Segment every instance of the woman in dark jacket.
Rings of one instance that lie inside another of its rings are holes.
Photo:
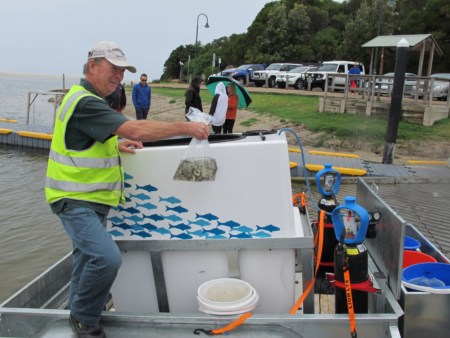
[[[200,87],[203,82],[204,81],[200,78],[194,78],[185,93],[185,113],[188,113],[189,109],[189,107],[193,107],[198,109],[203,112],[201,97],[200,96]]]

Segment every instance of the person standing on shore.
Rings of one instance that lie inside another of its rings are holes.
[[[99,322],[110,290],[121,264],[121,254],[116,244],[106,230],[107,216],[111,207],[124,202],[124,175],[120,160],[120,152],[134,153],[143,146],[142,142],[156,140],[176,136],[190,136],[203,141],[208,137],[209,129],[203,122],[170,122],[139,120],[129,120],[125,115],[119,114],[108,106],[104,98],[112,93],[123,79],[125,70],[135,73],[137,69],[128,63],[120,47],[114,42],[102,41],[95,44],[88,54],[88,58],[83,70],[84,76],[78,85],[74,85],[65,96],[57,112],[48,163],[45,187],[46,198],[52,210],[59,218],[73,245],[73,263],[68,304],[70,311],[69,322],[77,337],[106,337],[103,329]],[[124,138],[118,143],[118,137]]]
[[[189,110],[189,106],[190,107],[196,108],[203,112],[202,101],[200,95],[200,88],[203,81],[201,78],[194,78],[191,82],[185,93],[185,114],[187,114]]]
[[[125,90],[123,84],[119,84],[119,85],[115,91],[104,99],[108,102],[109,106],[118,112],[121,113],[126,105],[126,99],[127,101]]]
[[[212,101],[210,109],[209,114],[213,116],[211,122],[212,129],[215,134],[222,134],[222,127],[224,123],[228,104],[228,97],[226,91],[225,85],[220,81],[215,88],[215,94]]]
[[[148,113],[150,109],[151,103],[151,87],[147,83],[148,77],[144,72],[140,77],[140,82],[134,85],[132,91],[132,98],[136,113],[136,119],[139,120],[143,119],[147,119]]]
[[[225,122],[223,125],[223,133],[226,134],[233,133],[233,129],[237,114],[238,104],[238,97],[236,93],[236,89],[235,84],[231,83],[227,84],[228,104]]]

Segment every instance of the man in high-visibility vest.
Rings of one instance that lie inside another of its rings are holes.
[[[123,191],[123,171],[120,164],[119,151],[134,153],[143,146],[142,142],[183,135],[194,137],[201,140],[208,138],[209,128],[202,122],[164,122],[144,120],[131,120],[109,107],[104,98],[112,93],[123,80],[125,70],[135,73],[137,69],[128,63],[120,47],[113,42],[103,41],[95,44],[90,52],[83,71],[85,75],[78,85],[74,85],[66,95],[57,113],[48,164],[45,191],[52,210],[60,219],[65,230],[73,244],[73,265],[69,301],[70,315],[69,322],[78,337],[106,337],[103,329],[99,323],[109,292],[121,264],[121,255],[117,246],[105,229],[107,216],[111,206],[116,206],[124,200]],[[124,140],[118,142],[118,136]]]

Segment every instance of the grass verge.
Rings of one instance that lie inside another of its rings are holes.
[[[344,139],[348,141],[357,140],[369,142],[375,145],[383,144],[385,140],[388,121],[383,118],[331,113],[318,113],[318,97],[287,94],[261,93],[251,93],[253,101],[248,109],[259,114],[265,114],[295,124],[303,125],[309,131],[333,136],[339,139]],[[450,133],[450,119],[446,119],[436,122],[432,127],[427,127],[402,121],[400,122],[397,136],[398,140],[432,140],[437,141],[448,140]],[[184,95],[185,89],[153,87],[154,92],[167,96],[177,101],[184,101]],[[202,90],[201,94],[203,102],[208,105],[211,101],[212,97],[207,90]],[[250,126],[255,121],[243,121]]]

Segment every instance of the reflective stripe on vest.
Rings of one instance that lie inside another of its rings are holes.
[[[101,168],[112,167],[116,166],[120,164],[119,158],[92,158],[74,157],[62,155],[56,152],[51,149],[49,154],[49,158],[58,163],[70,166],[78,167],[95,168]]]
[[[68,123],[78,103],[83,97],[91,96],[103,101],[101,97],[95,95],[79,85],[74,85],[69,91],[58,110],[49,157],[45,189],[47,201],[51,203],[64,198],[89,201],[114,206],[124,200],[123,191],[123,175],[117,143],[117,136],[113,136],[103,143],[96,141],[88,148],[83,150],[75,150],[67,149],[65,141],[65,135]]]

